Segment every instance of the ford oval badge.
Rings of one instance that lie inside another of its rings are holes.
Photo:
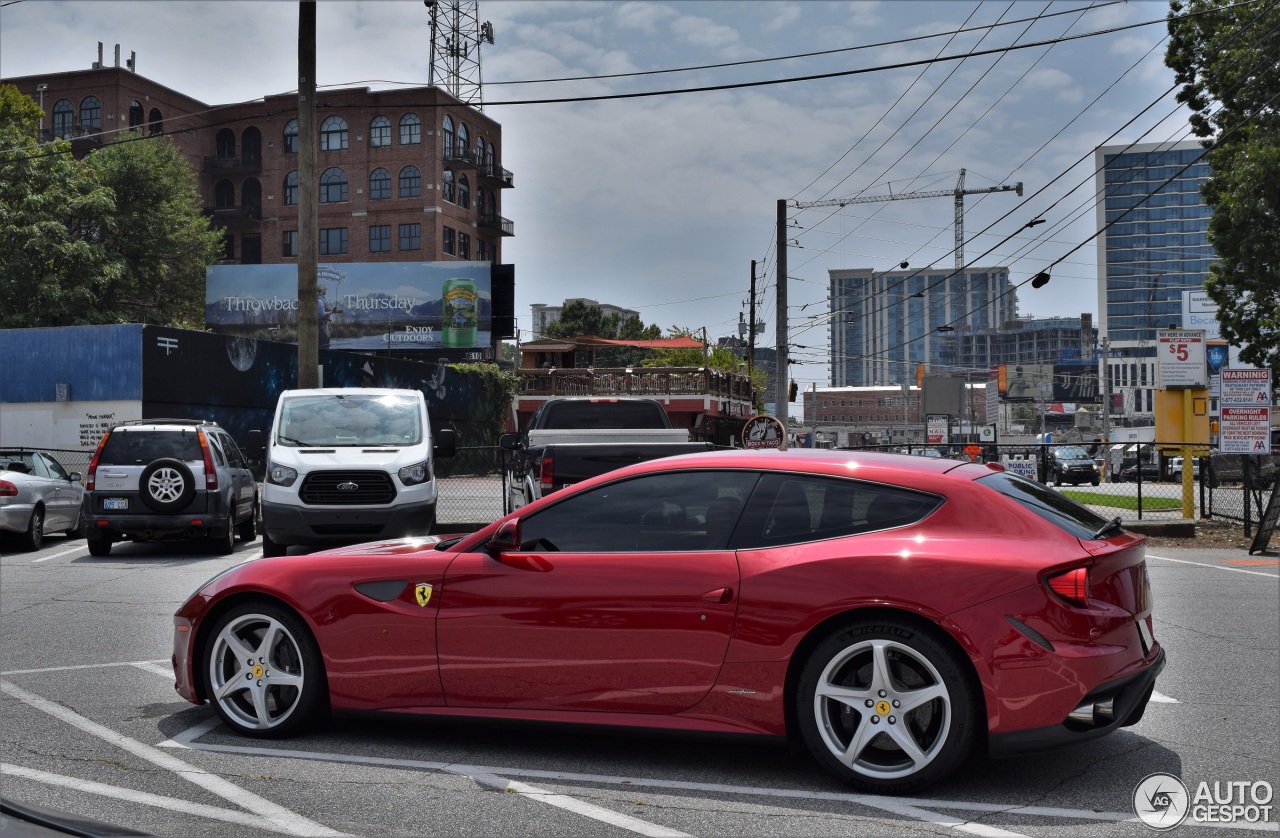
[[[343,491],[355,491],[359,488],[357,483],[348,481],[340,483],[336,486],[337,489]]]

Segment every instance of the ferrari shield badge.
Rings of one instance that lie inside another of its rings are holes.
[[[426,607],[430,600],[434,586],[428,583],[422,583],[415,586],[415,594],[417,602],[421,607]]]

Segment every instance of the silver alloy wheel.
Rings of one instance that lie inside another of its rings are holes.
[[[174,468],[168,467],[162,467],[154,471],[148,480],[148,491],[153,498],[162,503],[174,503],[180,498],[186,485],[184,475]]]
[[[935,666],[915,648],[886,639],[873,639],[850,645],[825,666],[815,691],[813,709],[822,741],[837,760],[857,774],[882,781],[916,775],[936,758],[947,741],[953,715],[950,692]]]
[[[268,730],[282,725],[300,704],[305,684],[303,658],[299,644],[287,627],[271,616],[249,613],[236,618],[223,627],[213,642],[209,658],[209,681],[211,697],[234,723],[247,729]]]

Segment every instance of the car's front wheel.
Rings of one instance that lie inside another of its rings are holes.
[[[319,651],[307,628],[295,614],[280,606],[263,602],[250,602],[232,608],[218,619],[205,643],[201,660],[205,692],[223,721],[235,731],[250,736],[268,738],[284,737],[300,732],[327,709],[326,679]]]
[[[252,541],[257,537],[256,524],[258,512],[258,506],[255,498],[248,516],[239,526],[238,534],[241,540],[248,542]]]
[[[279,543],[271,539],[267,532],[264,530],[261,537],[262,547],[262,556],[266,558],[285,556],[287,552],[288,545]]]
[[[823,640],[810,656],[801,673],[795,704],[800,732],[810,752],[824,768],[851,785],[867,791],[896,794],[914,791],[937,781],[957,768],[975,747],[979,714],[976,695],[966,662],[930,634],[906,621],[874,620],[845,627]]]

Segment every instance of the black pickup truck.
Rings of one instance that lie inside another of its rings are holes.
[[[674,455],[706,451],[716,447],[710,442],[690,442],[688,430],[673,429],[662,403],[648,398],[582,398],[552,398],[537,409],[524,430],[501,437],[500,445],[514,454],[507,487],[507,511],[518,508],[558,489],[630,464]]]

